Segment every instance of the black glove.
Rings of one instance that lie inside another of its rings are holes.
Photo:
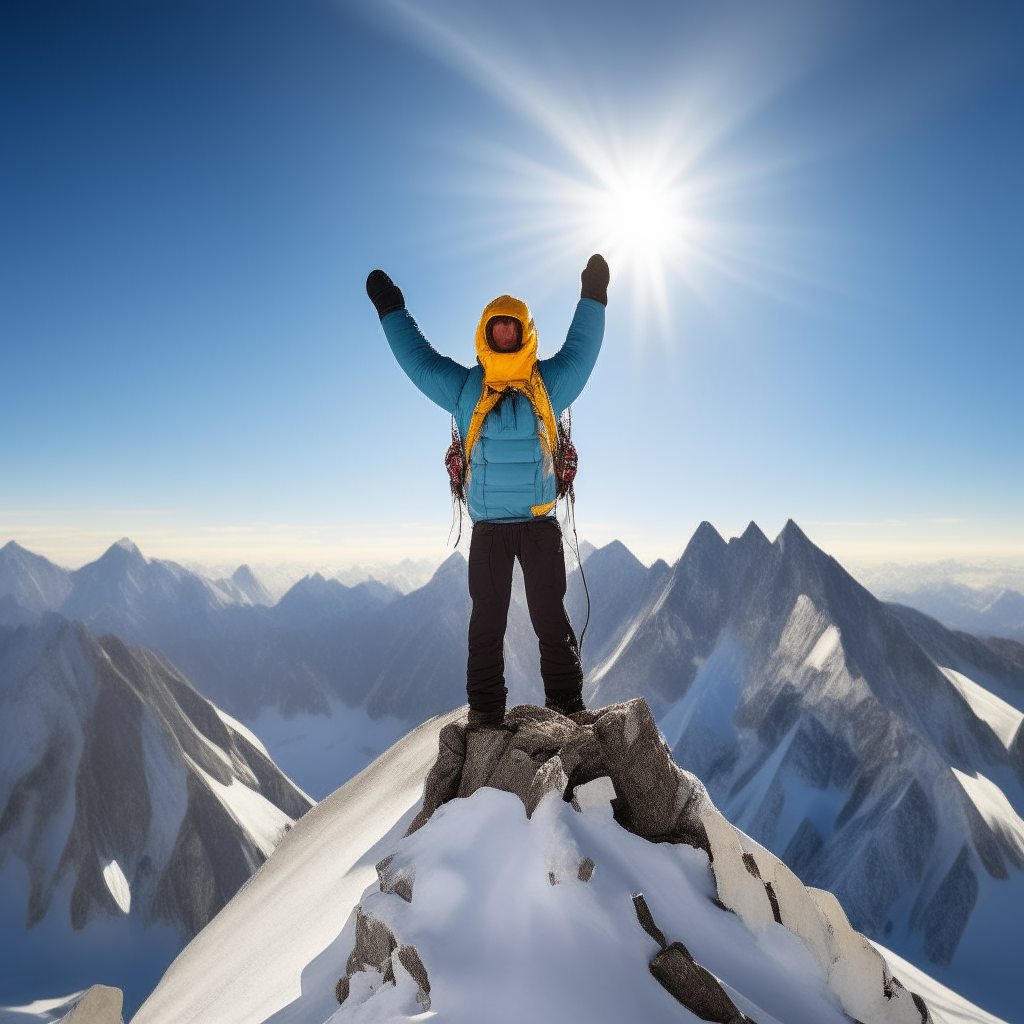
[[[593,254],[581,275],[581,297],[595,300],[606,306],[607,302],[607,290],[610,279],[609,266],[601,254]]]
[[[389,313],[405,308],[405,302],[403,294],[387,274],[380,269],[376,269],[369,274],[366,281],[366,292],[381,319]]]

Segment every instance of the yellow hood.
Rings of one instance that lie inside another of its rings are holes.
[[[528,307],[523,301],[507,295],[503,295],[495,299],[485,307],[476,332],[476,348],[477,356],[484,370],[485,383],[493,385],[514,380],[527,381],[531,378],[532,370],[537,358],[538,339],[536,329]],[[493,316],[510,316],[519,320],[522,325],[523,343],[518,351],[509,353],[496,352],[489,347],[486,336],[486,324]]]

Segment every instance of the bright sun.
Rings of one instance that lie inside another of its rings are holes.
[[[668,187],[653,175],[632,174],[610,184],[598,200],[597,218],[599,231],[606,239],[606,244],[610,251],[622,261],[647,263],[652,260],[662,261],[678,244],[679,211],[677,198]]]

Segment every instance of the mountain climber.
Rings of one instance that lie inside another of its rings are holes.
[[[585,709],[582,697],[583,674],[576,637],[564,608],[566,582],[561,530],[554,513],[559,490],[557,467],[560,416],[581,393],[595,365],[603,338],[609,269],[602,255],[594,254],[581,274],[581,296],[563,346],[552,358],[537,360],[537,331],[526,303],[504,294],[485,307],[476,332],[477,365],[470,369],[435,351],[407,310],[402,292],[382,270],[375,270],[367,277],[366,290],[377,311],[388,342],[400,366],[423,393],[453,416],[461,441],[468,509],[473,526],[469,558],[469,585],[472,607],[468,640],[467,685],[471,728],[498,728],[503,723],[506,701],[503,648],[515,558],[522,566],[531,621],[538,638],[546,706],[566,715]]]

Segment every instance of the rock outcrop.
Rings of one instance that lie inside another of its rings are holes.
[[[121,990],[115,987],[97,984],[87,989],[81,998],[67,1014],[60,1018],[59,1024],[122,1024],[123,995]]]
[[[715,904],[735,915],[754,933],[776,924],[790,930],[807,948],[845,1012],[861,1024],[924,1024],[931,1019],[924,1001],[902,985],[873,946],[851,927],[833,894],[805,886],[779,859],[735,828],[714,808],[701,781],[675,764],[645,701],[641,698],[568,717],[544,709],[524,705],[511,709],[501,730],[470,730],[458,720],[440,731],[438,757],[425,782],[423,803],[405,834],[418,832],[442,805],[488,787],[517,795],[531,818],[543,798],[554,791],[578,810],[577,788],[607,776],[614,818],[627,831],[655,843],[687,844],[706,853],[716,886]],[[733,1024],[747,1020],[712,974],[695,962],[682,942],[669,943],[656,925],[645,899],[637,893],[634,900],[639,923],[662,948],[649,965],[652,973],[678,1000],[703,1019]],[[336,992],[340,1003],[347,999],[353,976],[368,968],[380,975],[380,984],[394,983],[395,956],[418,984],[417,1002],[429,1006],[429,983],[418,953],[358,907],[356,912],[355,944]],[[381,892],[393,892],[407,902],[414,902],[414,869],[392,855],[377,865]],[[588,858],[575,866],[576,877],[586,882],[601,867]],[[548,880],[554,885],[561,879],[551,870]]]

